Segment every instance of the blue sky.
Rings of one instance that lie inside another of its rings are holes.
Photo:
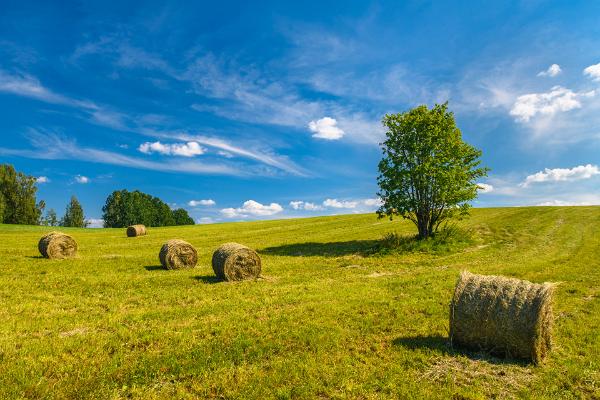
[[[385,113],[405,111],[417,105],[448,101],[466,141],[483,150],[483,163],[492,169],[474,205],[479,207],[549,204],[600,204],[600,3],[587,1],[453,2],[337,2],[194,2],[184,3],[76,2],[53,5],[49,2],[3,1],[0,12],[0,160],[39,178],[39,197],[61,215],[72,193],[82,201],[87,218],[98,220],[107,195],[117,189],[141,190],[159,197],[174,207],[185,207],[198,223],[375,211],[377,164],[381,156],[378,145],[384,134],[380,121]]]

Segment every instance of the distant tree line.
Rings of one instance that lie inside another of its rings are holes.
[[[17,171],[11,164],[1,164],[0,169],[0,223],[73,227],[85,227],[89,225],[85,217],[81,204],[76,197],[72,196],[66,208],[64,216],[59,219],[54,209],[48,209],[44,217],[45,202],[36,200],[37,188],[36,184],[37,178]],[[194,221],[188,214],[186,210],[181,208],[173,210],[159,198],[137,191],[120,190],[112,193],[107,199],[103,209],[104,227],[123,227],[135,224],[143,224],[149,226],[193,225]]]
[[[186,210],[181,208],[173,210],[159,198],[137,191],[120,190],[116,191],[109,195],[102,209],[103,213],[104,227],[124,227],[135,224],[143,224],[147,226],[156,226],[193,225],[194,221],[188,214]]]

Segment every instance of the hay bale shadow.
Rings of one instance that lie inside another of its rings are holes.
[[[40,255],[37,256],[26,256],[27,258],[34,259],[41,259],[46,258]]]
[[[148,271],[164,270],[166,271],[167,269],[161,265],[152,265],[148,266],[144,266],[144,268]]]
[[[421,335],[416,336],[398,337],[392,341],[393,346],[403,347],[412,350],[427,349],[436,351],[440,353],[444,356],[463,356],[475,361],[484,361],[488,363],[497,365],[506,364],[521,366],[529,366],[530,363],[521,359],[517,359],[498,357],[491,353],[483,350],[479,351],[467,349],[457,346],[452,346],[448,337],[440,335],[431,335],[427,336]]]
[[[206,275],[202,276],[198,275],[191,278],[197,281],[200,281],[207,284],[214,284],[219,283],[224,281],[213,275]]]
[[[367,255],[372,254],[379,244],[380,240],[352,240],[354,241],[334,242],[310,242],[287,244],[265,248],[257,251],[260,254],[286,256],[311,256],[336,257],[355,254],[362,255]]]

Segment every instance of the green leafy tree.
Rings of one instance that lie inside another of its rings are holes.
[[[56,213],[54,209],[50,209],[46,212],[46,216],[42,219],[42,224],[46,226],[58,226],[60,221],[59,221]]]
[[[186,213],[172,211],[169,206],[160,199],[136,190],[131,192],[124,190],[115,191],[109,195],[103,208],[103,218],[105,227],[123,227],[135,224],[143,224],[147,226],[169,226],[193,223],[193,221],[184,210],[181,210]]]
[[[175,222],[176,225],[194,225],[195,223],[193,219],[191,218],[186,210],[182,208],[178,208],[180,209],[173,210],[173,215]]]
[[[12,165],[4,164],[0,166],[0,222],[11,224],[24,224],[35,225],[39,224],[44,205],[43,200],[36,204],[36,194],[37,190],[36,183],[36,178],[16,171]]]
[[[66,208],[65,214],[61,221],[60,225],[67,227],[78,227],[82,228],[87,226],[89,224],[85,220],[83,208],[75,196],[72,196],[70,201]]]
[[[432,108],[422,105],[407,112],[387,115],[383,118],[383,125],[387,128],[386,139],[382,144],[383,157],[379,164],[379,195],[383,203],[377,212],[379,217],[399,215],[411,221],[417,226],[419,238],[427,238],[435,234],[443,221],[454,216],[468,214],[469,202],[477,196],[477,179],[487,175],[488,169],[480,167],[481,151],[466,143],[462,139],[461,131],[456,127],[454,116],[446,103]]]

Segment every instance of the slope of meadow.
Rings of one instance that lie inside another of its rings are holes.
[[[37,251],[37,239],[50,228],[0,225],[0,398],[280,398],[441,398],[600,398],[600,207],[476,209],[462,225],[473,233],[475,241],[454,251],[371,251],[385,233],[396,231],[404,235],[414,230],[408,222],[379,220],[373,215],[352,215],[291,220],[150,229],[147,237],[126,238],[124,229],[62,229],[77,239],[80,249],[77,259],[60,261],[41,259]],[[560,282],[555,297],[555,348],[544,366],[535,366],[450,347],[447,342],[448,305],[460,269],[485,274],[500,274],[541,282]],[[254,282],[226,283],[215,281],[210,263],[212,253],[221,243],[234,240],[257,249],[263,259],[263,279]],[[199,266],[193,270],[169,271],[158,268],[159,247],[169,237],[187,240],[199,249]]]

